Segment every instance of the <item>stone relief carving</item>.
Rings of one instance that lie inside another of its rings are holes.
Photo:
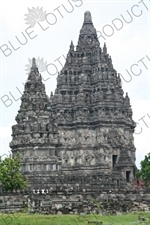
[[[124,143],[123,137],[122,133],[115,129],[111,129],[108,133],[107,137],[108,141],[108,144],[114,148],[120,148]]]
[[[85,163],[89,165],[93,164],[94,162],[94,158],[95,158],[93,154],[86,154],[84,158],[85,159]]]

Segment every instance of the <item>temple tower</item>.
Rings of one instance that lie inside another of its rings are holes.
[[[107,52],[106,43],[101,49],[96,31],[92,22],[92,17],[90,12],[85,12],[83,25],[80,31],[77,47],[71,42],[67,56],[65,65],[58,75],[57,80],[57,85],[54,95],[46,96],[44,87],[34,59],[25,88],[20,109],[16,118],[17,124],[12,127],[13,131],[13,139],[10,145],[13,153],[19,150],[23,156],[23,171],[32,176],[34,172],[32,167],[32,163],[40,175],[45,173],[45,176],[54,176],[60,173],[70,176],[72,173],[77,176],[82,171],[85,176],[98,176],[102,177],[104,175],[108,177],[111,185],[115,186],[124,187],[134,179],[135,161],[135,150],[133,136],[135,123],[132,119],[132,111],[128,94],[124,95],[120,78],[113,66],[111,57]]]
[[[83,25],[80,31],[78,43],[75,50],[74,42],[71,42],[65,65],[57,79],[57,87],[54,95],[51,99],[52,103],[51,102],[52,111],[58,115],[57,119],[59,126],[60,136],[60,140],[62,144],[62,168],[66,173],[70,173],[71,171],[84,170],[84,173],[93,174],[102,173],[112,175],[117,183],[122,177],[127,181],[133,178],[135,165],[135,149],[133,141],[133,135],[135,124],[132,118],[132,111],[128,94],[124,95],[122,88],[120,76],[117,73],[113,66],[111,57],[107,52],[106,44],[101,48],[95,29],[92,22],[91,12],[85,12]]]
[[[59,170],[61,163],[61,159],[57,153],[57,148],[60,144],[59,145],[59,140],[57,128],[57,124],[52,116],[49,99],[45,92],[45,87],[42,81],[41,73],[40,75],[36,64],[34,57],[32,61],[32,65],[25,87],[24,92],[21,99],[21,105],[16,118],[17,125],[12,126],[12,140],[10,144],[11,149],[13,154],[19,152],[22,165],[21,169],[22,173],[29,176],[29,179],[33,179],[36,174],[36,177],[43,175],[48,176],[52,173],[55,175],[56,171]]]

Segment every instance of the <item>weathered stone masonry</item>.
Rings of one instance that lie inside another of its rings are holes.
[[[59,176],[67,176],[75,182],[81,178],[86,181],[81,183],[85,185],[90,183],[87,178],[94,179],[97,177],[101,182],[99,186],[105,188],[106,182],[110,189],[120,188],[131,188],[131,183],[134,177],[135,165],[135,150],[133,136],[135,123],[132,119],[132,111],[128,94],[124,95],[120,78],[113,66],[111,57],[107,52],[106,44],[101,48],[92,20],[90,12],[85,12],[83,25],[80,31],[77,47],[71,42],[65,65],[58,75],[55,93],[51,93],[50,99],[46,94],[45,89],[34,58],[21,100],[21,105],[16,118],[16,123],[12,128],[12,139],[10,146],[14,155],[19,151],[22,165],[21,172],[29,177],[32,188],[39,188],[43,185],[48,187],[52,184],[51,180],[55,179]],[[92,186],[89,186],[92,192]],[[41,177],[44,182],[40,181]]]
[[[53,189],[44,191],[36,190],[34,194],[28,192],[24,193],[20,192],[6,193],[1,194],[0,199],[0,212],[6,213],[10,213],[19,211],[23,211],[27,210],[30,213],[56,214],[78,214],[82,213],[86,214],[90,213],[97,214],[103,214],[105,215],[110,214],[114,214],[130,212],[145,211],[150,211],[150,194],[148,193],[132,191],[128,192],[125,190],[120,192],[116,191],[110,193],[107,189],[105,192],[99,191],[98,193],[92,194],[92,196],[90,192],[79,192],[76,187],[75,193],[68,188],[64,186],[59,192],[58,196],[58,190]]]

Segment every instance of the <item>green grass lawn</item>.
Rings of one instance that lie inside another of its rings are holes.
[[[143,224],[150,225],[150,213],[145,213],[141,212],[143,213],[128,214],[113,216],[108,216],[92,215],[92,214],[84,216],[72,215],[45,215],[35,214],[29,215],[26,213],[6,214],[0,214],[0,225],[87,225],[89,220],[90,221],[102,221],[104,225],[126,225]],[[138,220],[138,216],[140,215],[149,218],[147,222],[140,222],[136,223]]]

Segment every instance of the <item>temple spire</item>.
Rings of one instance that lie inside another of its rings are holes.
[[[84,14],[84,23],[92,23],[92,17],[90,12],[88,11],[87,10]]]
[[[98,41],[96,29],[94,27],[92,21],[92,17],[90,12],[88,11],[87,10],[84,14],[84,21],[82,27],[80,31],[80,34],[78,44],[76,48],[77,52],[80,48],[80,50],[83,49],[94,47],[93,44],[97,47],[98,45],[99,47],[99,41]]]
[[[32,58],[32,64],[30,70],[30,72],[28,76],[28,80],[33,80],[33,81],[37,79],[37,80],[41,80],[41,75],[39,73],[38,68],[36,64],[36,59],[34,58]]]
[[[36,64],[36,59],[34,58],[32,58],[32,68],[36,68],[37,67]]]

